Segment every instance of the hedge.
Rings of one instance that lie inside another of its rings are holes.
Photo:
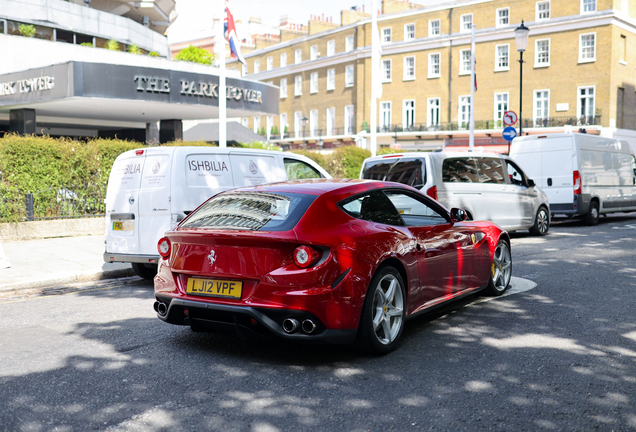
[[[325,155],[314,151],[306,150],[294,150],[293,152],[310,158],[327,170],[334,178],[358,178],[363,161],[371,155],[370,151],[354,146],[348,146],[344,147],[340,147],[330,154]]]

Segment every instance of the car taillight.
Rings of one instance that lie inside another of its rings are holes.
[[[573,182],[574,194],[577,194],[575,195],[581,194],[581,189],[582,185],[580,173],[577,171],[573,171]]]
[[[305,268],[309,267],[317,262],[320,257],[320,253],[312,248],[308,246],[303,245],[296,248],[293,253],[293,258],[296,265],[301,268]]]
[[[433,186],[427,190],[427,195],[432,198],[436,200],[437,200],[437,187],[435,186]]]
[[[170,241],[166,238],[164,237],[159,240],[158,245],[158,251],[161,256],[165,259],[169,258],[171,251],[171,245]]]

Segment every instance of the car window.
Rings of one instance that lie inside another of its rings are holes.
[[[508,175],[511,183],[517,185],[522,185],[520,186],[526,185],[525,178],[522,172],[514,163],[510,161],[506,161]]]
[[[397,159],[390,159],[384,160],[370,161],[365,164],[363,169],[362,176],[363,179],[378,180],[382,181],[385,180],[386,176],[390,169],[392,165],[396,163]]]
[[[314,168],[308,164],[302,161],[294,159],[285,158],[284,163],[287,174],[289,180],[309,179],[316,178],[323,178],[323,176]]]
[[[403,226],[404,224],[400,215],[392,203],[386,195],[380,191],[375,191],[341,201],[340,205],[343,210],[352,217],[364,220],[383,224]]]
[[[502,163],[500,158],[480,157],[478,160],[478,165],[480,173],[479,177],[482,183],[501,184],[505,183],[505,175]]]
[[[386,195],[393,204],[401,216],[406,226],[422,226],[448,223],[447,217],[440,211],[434,208],[429,204],[410,195],[401,192],[387,191]]]
[[[480,183],[476,162],[476,158],[472,157],[460,157],[458,158],[448,158],[444,160],[442,168],[442,178],[443,182],[460,183]]]

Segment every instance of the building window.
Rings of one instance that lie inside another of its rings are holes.
[[[439,19],[435,19],[433,20],[429,20],[428,25],[428,31],[429,37],[436,36],[441,34],[441,28],[440,30],[441,24],[441,20]]]
[[[505,44],[501,45],[496,45],[495,49],[496,53],[495,66],[495,71],[506,71],[510,69],[509,62],[509,44]]]
[[[539,90],[535,91],[534,90],[533,103],[534,108],[533,113],[533,117],[534,127],[543,127],[547,126],[547,121],[549,118],[549,90]]]
[[[509,18],[510,10],[507,6],[506,8],[501,8],[496,10],[496,27],[501,27],[508,26],[509,24]]]
[[[253,131],[258,134],[260,132],[261,122],[261,118],[259,117],[254,117],[254,121],[253,124],[254,128]]]
[[[242,67],[242,76],[246,76],[248,73],[248,69],[247,64],[243,64]]]
[[[439,126],[440,122],[440,104],[441,106],[440,98],[427,98],[427,127]]]
[[[345,87],[352,87],[354,84],[354,65],[347,65],[345,68]]]
[[[331,40],[327,42],[327,56],[331,56],[335,55],[335,40]]]
[[[286,67],[287,65],[287,53],[281,53],[280,56],[280,67]]]
[[[329,136],[333,136],[334,134],[335,122],[335,107],[330,107],[332,108],[327,108],[326,113],[326,135]]]
[[[287,91],[287,80],[288,79],[284,78],[280,80],[280,85],[279,89],[280,93],[280,98],[285,98],[288,96]]]
[[[404,57],[403,78],[403,80],[414,80],[415,78],[415,58],[414,56]]]
[[[409,130],[413,127],[415,118],[415,100],[403,100],[403,114],[402,125],[404,130]]]
[[[286,136],[286,130],[284,130],[288,127],[287,114],[288,113],[281,113],[280,116],[280,128],[281,138],[285,138]]]
[[[327,90],[335,90],[335,69],[328,69],[327,72]]]
[[[249,118],[242,118],[241,121],[242,126],[248,128],[249,122]]]
[[[302,128],[303,130],[302,120],[304,117],[302,111],[296,111],[294,114],[294,134],[296,138],[304,138]]]
[[[406,24],[404,27],[404,40],[407,41],[414,40],[415,38],[415,24]]]
[[[299,96],[302,95],[302,77],[301,75],[297,75],[296,77],[295,75],[295,96]]]
[[[596,33],[580,34],[579,56],[579,62],[591,62],[596,60],[595,55],[595,41]]]
[[[595,12],[596,10],[596,0],[581,0],[581,13],[588,13]]]
[[[309,129],[310,135],[311,137],[315,137],[319,135],[318,130],[318,109],[314,109],[310,111],[309,124]]]
[[[464,14],[460,16],[460,32],[464,33],[465,32],[470,32],[472,27],[472,21],[473,15],[474,14],[470,13],[468,14]]]
[[[502,119],[505,112],[508,111],[508,99],[509,97],[507,92],[505,93],[495,93],[494,98],[494,112],[495,128],[502,128],[504,127]]]
[[[591,124],[594,122],[595,104],[595,86],[590,86],[588,87],[578,87],[578,95],[577,112],[579,117],[578,122],[580,124]]]
[[[441,77],[441,53],[432,53],[428,55],[428,78],[437,78]]]
[[[386,28],[382,28],[381,31],[381,40],[382,44],[386,44],[391,42],[392,40],[392,30],[391,26]]]
[[[272,56],[268,56],[266,62],[266,67],[267,71],[269,71],[273,69],[273,58]]]
[[[550,65],[550,39],[541,39],[535,41],[535,67],[546,67]]]
[[[349,106],[345,106],[345,117],[344,119],[345,133],[350,135],[355,134],[354,111],[354,106],[352,105],[347,105]]]
[[[310,49],[310,60],[316,60],[318,57],[318,45],[312,45]]]
[[[536,3],[536,20],[546,20],[550,18],[550,1],[541,1]]]
[[[354,36],[352,35],[348,36],[347,36],[345,40],[345,51],[348,52],[353,51],[354,49]]]
[[[310,93],[317,93],[318,91],[318,72],[314,72],[310,74]]]
[[[468,124],[470,120],[470,96],[459,96],[458,113],[458,122],[459,128],[464,129]]]
[[[295,52],[295,63],[297,64],[302,62],[302,49],[296,49]]]
[[[460,67],[459,74],[461,75],[470,74],[471,72],[471,52],[468,48],[468,50],[460,50]]]
[[[381,79],[382,77],[382,82],[391,82],[392,78],[391,77],[391,71],[392,61],[393,60],[390,59],[386,60],[382,60],[382,72]]]
[[[383,132],[390,131],[391,125],[391,107],[392,103],[389,101],[387,102],[380,102],[380,122],[379,126]]]
[[[260,72],[260,60],[255,60],[254,63],[254,72],[255,74]]]
[[[266,135],[268,140],[271,138],[273,125],[274,121],[274,117],[272,116],[267,116],[266,119]]]
[[[619,61],[623,64],[627,64],[627,50],[626,35],[620,35],[620,40],[619,51],[620,57]]]

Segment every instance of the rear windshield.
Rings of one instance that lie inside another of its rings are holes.
[[[186,228],[195,228],[225,230],[272,231],[284,231],[292,229],[298,222],[311,203],[315,200],[316,196],[312,195],[291,193],[239,192],[228,192],[217,195],[205,203],[191,214],[179,227]]]
[[[365,164],[362,175],[362,179],[368,179],[397,182],[414,187],[421,188],[426,182],[426,173],[425,166],[420,159],[406,158],[402,158],[398,160],[391,159],[372,161]]]

